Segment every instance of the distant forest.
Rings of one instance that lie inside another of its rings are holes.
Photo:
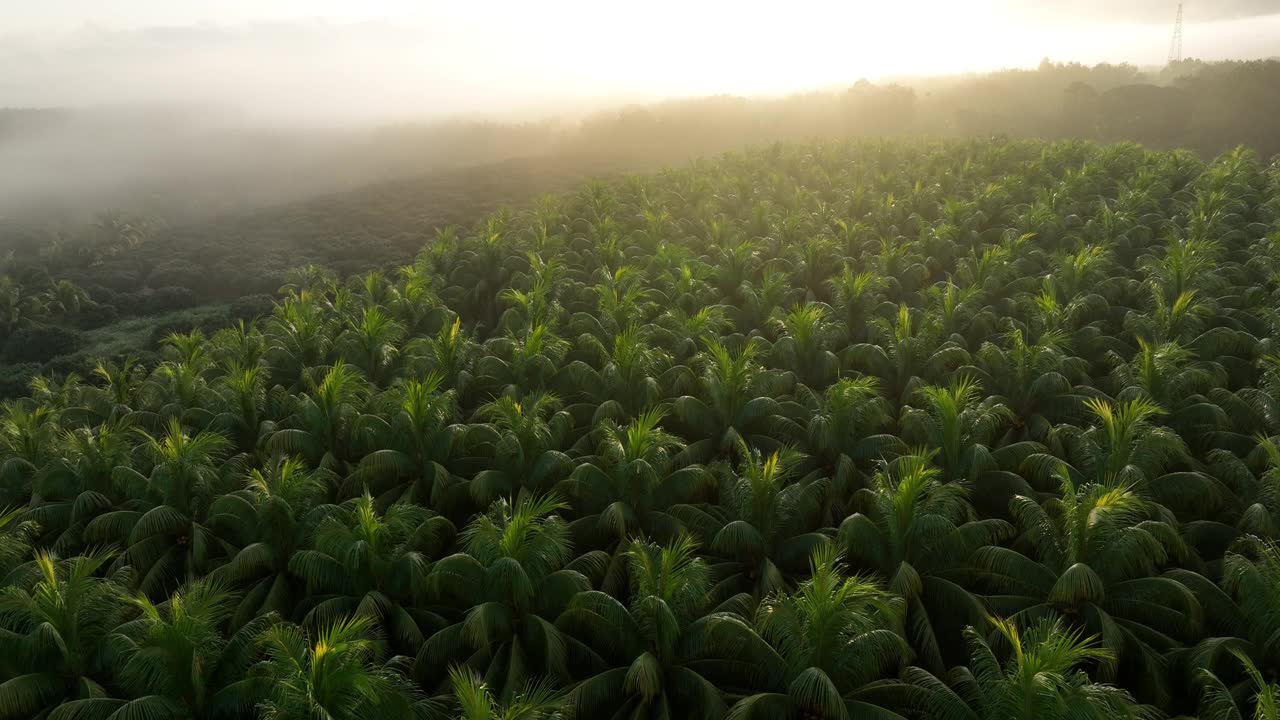
[[[1208,158],[1243,144],[1269,158],[1280,151],[1280,60],[1237,62],[1180,61],[1153,73],[1128,64],[1091,66],[1045,61],[1035,70],[1009,70],[979,75],[904,80],[888,85],[861,81],[844,91],[815,92],[770,100],[751,100],[727,96],[629,108],[596,116],[586,121],[572,142],[600,152],[615,147],[646,155],[656,148],[699,155],[711,146],[725,148],[774,140],[839,135],[961,137],[999,135],[1022,138],[1134,141],[1157,149],[1186,148]]]

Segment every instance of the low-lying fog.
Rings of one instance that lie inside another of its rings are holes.
[[[663,0],[639,4],[552,0],[546,3],[295,0],[133,0],[123,3],[62,0],[42,3],[10,3],[0,14],[0,108],[49,108],[49,112],[0,111],[0,217],[76,213],[107,207],[198,214],[276,202],[461,163],[478,162],[545,150],[546,126],[524,139],[487,143],[482,130],[424,131],[420,124],[459,116],[569,124],[587,112],[628,102],[723,93],[777,95],[805,89],[846,86],[861,78],[934,75],[1036,65],[1043,58],[1163,65],[1177,2],[1137,0],[1131,2],[1000,0],[838,3],[802,0],[786,4]],[[1185,53],[1204,59],[1266,57],[1280,49],[1280,9],[1274,0],[1216,0],[1186,4]]]

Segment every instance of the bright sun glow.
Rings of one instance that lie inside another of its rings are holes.
[[[1064,5],[1016,0],[793,0],[783,3],[748,0],[652,0],[642,3],[589,0],[502,1],[380,0],[142,0],[106,4],[96,0],[65,0],[6,8],[5,27],[0,30],[0,83],[12,103],[39,105],[177,100],[224,102],[258,108],[273,107],[298,116],[358,117],[482,112],[572,112],[575,106],[723,93],[774,94],[847,85],[854,81],[1034,66],[1043,58],[1153,65],[1164,62],[1174,7],[1152,0],[1144,11],[1107,11],[1102,0],[1078,0],[1097,7],[1077,13]],[[1280,15],[1196,23],[1192,10],[1185,43],[1194,57],[1258,57],[1275,51],[1262,45],[1280,30]]]

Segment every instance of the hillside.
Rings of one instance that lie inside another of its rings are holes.
[[[296,207],[279,256],[258,266],[253,218],[168,246],[197,272],[224,277],[200,249],[215,241],[239,242],[259,273],[292,261],[360,262],[420,244],[415,261],[345,279],[319,266],[295,274],[267,316],[229,330],[169,335],[154,363],[106,362],[89,378],[39,382],[0,416],[2,563],[0,639],[16,650],[0,666],[0,718],[506,717],[1038,719],[1152,717],[1245,718],[1280,691],[1280,359],[1276,355],[1280,254],[1280,173],[1245,149],[1212,160],[1127,145],[997,140],[785,143],[614,182],[594,182],[426,239],[414,224],[436,216],[409,191],[381,208],[322,201]],[[486,188],[498,196],[547,176],[510,172]],[[346,245],[338,228],[365,224],[385,245]],[[302,244],[322,227],[332,242]]]

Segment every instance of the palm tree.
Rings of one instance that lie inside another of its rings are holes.
[[[743,441],[755,447],[776,449],[779,445],[772,431],[789,409],[776,399],[787,383],[786,377],[764,369],[757,361],[757,344],[747,342],[734,351],[718,341],[711,340],[702,356],[704,370],[699,382],[699,396],[682,396],[674,402],[674,409],[688,437],[698,438],[688,448],[689,457],[705,461],[731,454]]]
[[[455,667],[449,673],[452,691],[461,712],[457,716],[458,720],[555,720],[561,717],[564,700],[549,683],[535,683],[523,689],[508,702],[502,702],[492,694],[483,681],[473,673],[463,668]]]
[[[229,443],[221,434],[205,431],[190,436],[176,419],[170,419],[162,436],[154,437],[142,432],[142,451],[151,463],[150,474],[145,476],[133,469],[122,473],[145,493],[149,508],[117,510],[99,515],[85,526],[85,539],[100,542],[120,542],[125,547],[116,564],[129,566],[139,573],[137,585],[145,593],[155,596],[166,592],[189,575],[198,575],[212,569],[214,559],[232,553],[232,548],[207,526],[209,506],[219,489],[219,462],[225,455]]]
[[[469,428],[465,442],[469,456],[483,458],[485,469],[475,474],[470,483],[471,497],[478,506],[485,507],[500,497],[513,494],[524,488],[534,491],[548,491],[572,470],[573,463],[560,449],[571,435],[574,424],[571,416],[562,410],[559,398],[553,394],[541,393],[518,399],[507,396],[501,397],[479,408],[476,413],[478,418],[489,420],[486,424]]]
[[[44,718],[61,705],[72,700],[108,697],[108,638],[123,617],[124,575],[117,573],[105,578],[98,575],[110,559],[110,553],[92,551],[66,561],[46,552],[38,552],[26,575],[0,592],[0,640],[6,649],[4,664],[7,678],[0,686],[0,717],[13,719]]]
[[[969,667],[957,667],[950,688],[930,683],[926,686],[937,692],[927,704],[935,717],[980,720],[1064,720],[1071,718],[1114,720],[1147,716],[1128,693],[1119,688],[1094,682],[1084,668],[1091,664],[1110,660],[1112,655],[1095,644],[1096,637],[1083,635],[1050,618],[1043,618],[1023,631],[1011,620],[990,618],[998,637],[1013,650],[1011,656],[1003,662],[986,639],[972,628],[966,630],[971,656]]]
[[[264,616],[244,625],[229,637],[224,637],[220,629],[231,613],[233,598],[216,584],[198,580],[157,605],[142,595],[132,599],[141,616],[118,627],[110,641],[116,676],[133,699],[90,698],[72,701],[60,706],[50,717],[161,718],[231,718],[251,711],[270,688],[268,677],[246,674],[255,659],[257,637],[271,625],[274,619]]]
[[[32,548],[32,540],[39,534],[39,527],[36,522],[26,519],[27,513],[20,508],[0,508],[0,578],[6,577],[26,559]]]
[[[681,465],[681,452],[686,445],[678,438],[659,427],[666,414],[662,409],[656,408],[644,412],[624,427],[607,420],[598,427],[599,446],[595,455],[580,459],[570,478],[562,484],[565,495],[577,501],[578,510],[584,517],[576,523],[592,528],[591,535],[611,545],[635,537],[646,537],[666,541],[674,538],[680,531],[680,522],[667,512],[673,506],[691,501],[710,483],[711,477],[703,467],[696,465]]]
[[[328,369],[321,380],[313,385],[310,392],[301,396],[293,415],[285,421],[286,427],[279,429],[268,426],[263,430],[270,433],[267,445],[270,452],[301,455],[320,467],[340,472],[351,455],[357,421],[362,407],[368,396],[368,388],[361,378],[345,364],[337,364]]]
[[[245,452],[251,452],[258,449],[266,439],[263,432],[264,423],[267,419],[267,390],[265,383],[268,371],[261,366],[243,367],[236,365],[229,368],[216,390],[222,399],[222,412],[210,412],[205,427],[224,433],[233,440],[238,449]]]
[[[1158,519],[1157,508],[1128,486],[1089,484],[1077,488],[1063,478],[1059,497],[1042,505],[1022,495],[1013,499],[1011,510],[1022,533],[1012,548],[989,546],[978,549],[972,559],[984,572],[978,576],[995,592],[986,599],[994,610],[1025,624],[1062,614],[1071,626],[1097,635],[1114,660],[1102,663],[1096,673],[1103,679],[1122,677],[1147,697],[1161,702],[1168,696],[1164,681],[1164,655],[1198,633],[1203,611],[1196,597],[1180,579],[1160,573],[1169,563],[1188,553],[1175,528]]]
[[[790,371],[802,382],[813,388],[821,389],[833,382],[840,374],[840,360],[829,348],[839,328],[828,320],[829,307],[820,303],[810,303],[796,306],[786,313],[778,312],[775,316],[776,332],[779,337],[770,350],[777,366]]]
[[[717,616],[708,632],[734,638],[721,640],[753,669],[736,674],[727,690],[735,695],[743,683],[752,683],[727,714],[731,719],[774,718],[801,718],[900,717],[899,711],[908,711],[911,694],[906,685],[884,677],[905,665],[910,651],[896,631],[902,609],[900,600],[884,591],[873,580],[858,576],[846,577],[841,570],[838,551],[829,546],[815,552],[810,562],[810,579],[801,584],[793,594],[775,593],[760,603],[753,626],[729,614]]]
[[[968,490],[962,483],[942,483],[939,470],[930,466],[930,454],[918,453],[902,457],[890,463],[874,478],[872,487],[858,491],[851,504],[858,510],[846,518],[839,528],[838,541],[854,564],[888,579],[887,589],[903,598],[906,608],[905,620],[906,634],[923,666],[933,673],[942,673],[946,667],[944,649],[955,648],[964,627],[979,622],[986,616],[983,602],[966,587],[963,569],[977,549],[997,543],[1013,535],[1013,528],[1000,519],[980,520],[968,502]]]
[[[1248,656],[1238,650],[1232,652],[1244,668],[1253,690],[1253,696],[1242,703],[1224,682],[1211,672],[1203,670],[1201,678],[1203,686],[1200,716],[1203,720],[1280,720],[1280,685],[1269,681]],[[1254,707],[1252,715],[1246,711],[1250,704]]]
[[[4,458],[0,463],[0,482],[3,486],[3,497],[8,504],[24,504],[29,500],[33,482],[40,469],[53,458],[53,449],[59,432],[57,412],[44,404],[33,407],[21,402],[9,402],[0,407],[0,453]]]
[[[889,401],[898,404],[906,403],[924,384],[942,378],[947,372],[959,367],[969,360],[968,353],[962,348],[947,341],[939,341],[937,324],[918,321],[912,316],[909,306],[902,304],[891,321],[876,317],[872,324],[877,341],[851,345],[845,352],[841,365],[878,377]]]
[[[494,393],[504,393],[545,390],[552,386],[569,349],[569,344],[561,338],[547,325],[540,324],[528,327],[522,335],[513,334],[488,340],[484,347],[485,352],[476,363],[477,380]]]
[[[305,623],[310,628],[322,628],[349,616],[370,617],[385,635],[392,648],[406,654],[416,652],[430,632],[443,623],[437,614],[417,606],[414,600],[425,596],[425,582],[431,560],[451,543],[456,532],[451,522],[420,506],[397,504],[378,514],[371,496],[367,494],[343,504],[339,513],[328,513],[317,525],[313,535],[313,549],[298,550],[289,561],[289,572],[306,582]]]
[[[139,501],[124,481],[129,477],[134,436],[125,420],[107,420],[96,426],[68,431],[61,437],[60,452],[42,468],[33,493],[30,510],[31,518],[39,523],[44,544],[57,553],[69,556],[85,547],[84,532],[89,523],[99,515]]]
[[[362,433],[371,438],[370,447],[378,448],[363,457],[348,480],[368,488],[384,502],[414,502],[425,504],[429,501],[438,508],[445,504],[446,492],[452,487],[454,477],[449,465],[464,429],[451,423],[458,413],[456,391],[442,389],[445,380],[439,373],[431,373],[421,380],[406,380],[387,395],[386,411],[364,415]]]
[[[830,386],[820,395],[804,386],[797,386],[796,394],[807,415],[802,430],[792,439],[807,455],[803,466],[831,478],[833,487],[828,499],[831,509],[832,523],[843,518],[848,497],[865,479],[864,473],[874,462],[886,460],[899,454],[906,448],[897,436],[881,432],[889,427],[891,420],[888,404],[879,394],[877,379],[868,377],[853,379],[843,379]]]
[[[579,592],[555,623],[558,629],[586,643],[609,668],[573,686],[570,696],[580,717],[597,716],[606,712],[636,718],[684,717],[719,719],[728,710],[717,687],[698,671],[701,666],[741,662],[733,657],[714,658],[706,645],[709,616],[703,614],[707,607],[711,573],[704,560],[697,557],[695,543],[685,535],[664,546],[639,540],[631,542],[626,554],[631,576],[630,603],[624,604],[612,594],[598,591]],[[720,610],[744,604],[738,599]]]
[[[984,472],[997,469],[1001,465],[1000,455],[1009,455],[1019,459],[1039,448],[1034,444],[1022,447],[1007,447],[994,452],[988,447],[1012,418],[1012,412],[1004,405],[983,400],[980,386],[971,377],[963,376],[945,387],[926,385],[917,392],[922,407],[905,409],[900,422],[906,435],[918,442],[939,449],[937,458],[944,481],[975,480]]]
[[[664,397],[670,385],[687,370],[681,366],[672,367],[670,354],[651,344],[654,334],[652,326],[629,326],[614,336],[609,349],[592,335],[584,335],[579,342],[588,345],[599,358],[600,370],[581,360],[575,360],[568,365],[563,373],[561,387],[571,396],[577,396],[594,405],[593,423],[609,417],[620,423],[635,417]]]
[[[1149,399],[1166,412],[1166,424],[1182,436],[1199,439],[1212,437],[1214,432],[1229,425],[1226,413],[1205,396],[1212,388],[1226,385],[1226,372],[1218,363],[1196,361],[1194,352],[1174,342],[1155,344],[1138,337],[1138,351],[1129,362],[1118,364],[1112,375],[1120,390],[1116,400]]]
[[[1260,666],[1272,673],[1280,664],[1280,607],[1276,604],[1280,597],[1280,545],[1274,540],[1263,540],[1255,538],[1246,538],[1225,556],[1222,587],[1235,601],[1235,607],[1239,617],[1239,635],[1248,642],[1245,647]]]
[[[381,308],[376,306],[364,308],[359,318],[350,320],[347,327],[335,341],[349,361],[362,368],[367,378],[375,385],[379,385],[396,360],[398,354],[396,346],[404,336],[404,329]]]
[[[1122,402],[1112,403],[1100,398],[1089,398],[1084,405],[1099,423],[1082,431],[1072,428],[1066,435],[1067,452],[1074,464],[1065,466],[1073,479],[1108,484],[1131,485],[1162,504],[1177,509],[1208,506],[1217,502],[1219,492],[1211,478],[1194,470],[1169,472],[1180,465],[1187,466],[1190,456],[1185,441],[1177,433],[1154,422],[1165,411],[1146,398],[1135,398]],[[1062,461],[1045,458],[1048,464],[1040,466],[1042,471],[1052,472]]]
[[[262,633],[260,641],[267,655],[262,668],[270,683],[271,693],[259,707],[259,716],[267,720],[308,720],[316,717],[337,720],[396,720],[422,716],[427,706],[404,676],[392,668],[381,664],[380,648],[372,635],[372,621],[370,617],[358,616],[339,620],[321,629],[310,638],[301,627],[286,623],[275,624]]]
[[[714,566],[715,575],[720,579],[713,591],[713,597],[722,599],[741,592],[750,593],[757,598],[785,590],[791,579],[802,575],[814,550],[829,539],[819,531],[825,508],[822,501],[827,488],[826,480],[794,481],[794,469],[799,460],[795,452],[775,452],[766,456],[741,444],[739,464],[723,483],[721,505],[702,510],[690,507],[683,508],[681,516],[691,528],[708,539],[713,555],[724,560]]]
[[[1067,341],[1064,333],[1055,330],[1041,333],[1034,343],[1028,343],[1021,330],[1015,328],[1006,335],[1007,348],[991,342],[983,343],[975,357],[982,386],[993,390],[992,401],[1010,408],[1013,429],[1009,436],[1012,440],[1035,440],[1043,443],[1049,439],[1057,423],[1077,420],[1087,387],[1075,386],[1074,380],[1087,379],[1083,359],[1069,356],[1063,351]]]
[[[318,505],[326,490],[323,473],[310,471],[300,459],[292,457],[274,457],[262,468],[248,471],[244,488],[219,497],[210,508],[211,524],[240,549],[208,576],[242,592],[237,598],[231,622],[236,628],[245,625],[255,618],[270,613],[290,618],[302,595],[303,585],[288,569],[295,553],[308,547],[312,532],[322,519],[337,512],[336,506]]]
[[[588,554],[573,562],[567,524],[553,513],[566,507],[554,496],[522,495],[513,502],[501,499],[468,526],[462,536],[465,551],[439,560],[431,569],[430,582],[433,594],[453,603],[463,611],[459,619],[430,636],[418,656],[417,669],[428,688],[440,683],[439,671],[453,662],[463,661],[468,668],[481,674],[500,699],[509,699],[536,676],[544,675],[561,684],[569,679],[568,652],[575,640],[555,627],[554,621],[577,593],[590,589],[590,579],[579,570],[600,564],[600,558]]]

